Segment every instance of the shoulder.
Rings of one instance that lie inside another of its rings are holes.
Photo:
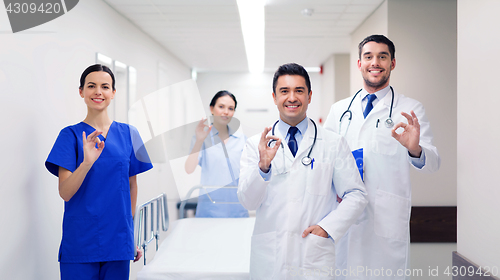
[[[77,137],[82,135],[82,131],[84,131],[83,123],[82,122],[77,124],[67,126],[60,130],[59,137],[69,137],[74,136],[72,137]]]

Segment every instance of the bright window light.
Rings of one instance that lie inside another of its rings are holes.
[[[237,0],[242,30],[249,68],[250,73],[262,73],[264,69],[265,45],[265,21],[264,10],[265,0]]]

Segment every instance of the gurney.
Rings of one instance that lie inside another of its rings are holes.
[[[251,238],[256,218],[189,218],[178,220],[172,223],[165,239],[158,248],[154,258],[137,273],[137,280],[182,279],[249,279],[250,250]],[[139,245],[144,248],[144,241],[139,240]],[[153,233],[151,238],[143,238],[151,241],[156,233]],[[138,214],[140,218],[140,212],[138,208]]]

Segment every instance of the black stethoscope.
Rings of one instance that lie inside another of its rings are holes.
[[[352,118],[352,113],[350,109],[350,108],[358,93],[362,91],[362,89],[359,89],[353,97],[347,109],[341,116],[339,120],[339,134],[341,131],[342,120],[346,114],[349,114],[348,120],[349,120],[346,133],[350,125]],[[392,86],[390,86],[390,88],[392,96],[390,110],[389,116],[386,120],[384,125],[388,128],[392,128],[394,125],[394,123],[392,119],[392,114],[394,98],[394,92]],[[377,126],[378,128],[378,124],[379,120],[377,120]]]
[[[315,144],[317,137],[317,127],[315,123],[312,119],[310,119],[314,126],[315,130],[314,138],[313,143],[311,147],[307,156],[303,157],[301,161],[304,166],[306,166],[310,165],[313,161],[310,156],[313,148]],[[273,139],[268,142],[268,146],[272,148],[275,145],[271,145],[277,141],[278,140]],[[278,124],[279,120],[274,123],[272,130],[272,134],[274,137],[275,133],[274,135],[275,126]],[[284,149],[283,143],[281,143],[281,147]]]

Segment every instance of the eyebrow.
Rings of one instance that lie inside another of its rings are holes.
[[[289,87],[283,87],[279,88],[279,90],[288,90],[291,88]],[[296,90],[299,89],[305,90],[305,87],[300,86],[298,87],[293,88]]]
[[[91,84],[98,85],[96,83],[90,81],[86,84]],[[110,85],[110,84],[106,82],[106,83],[101,84],[103,85]]]
[[[367,52],[363,53],[363,56],[368,55],[372,55],[372,52]],[[389,53],[384,51],[377,54],[381,55],[379,54],[389,55]]]

